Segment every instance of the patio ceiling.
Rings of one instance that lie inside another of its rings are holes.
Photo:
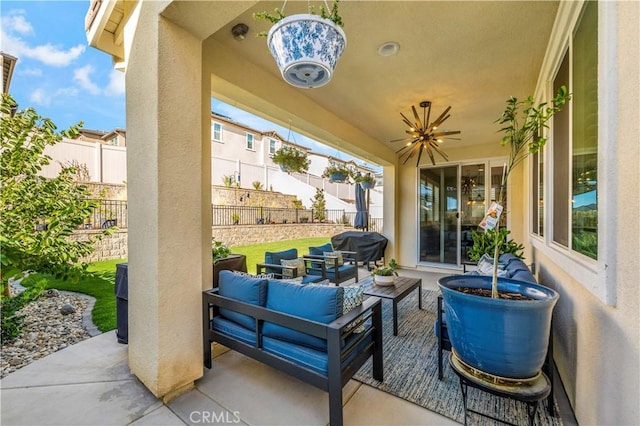
[[[377,143],[395,151],[402,145],[388,141],[403,137],[406,128],[399,113],[411,114],[410,108],[423,100],[433,101],[433,114],[438,114],[451,104],[451,117],[442,130],[462,130],[461,141],[447,141],[444,150],[476,144],[495,144],[498,140],[496,120],[502,111],[508,96],[524,97],[533,94],[558,5],[556,1],[485,1],[457,2],[414,1],[404,2],[390,1],[368,2],[344,0],[339,4],[347,39],[347,47],[337,66],[333,79],[324,87],[313,89],[297,89],[300,101],[294,117],[288,93],[293,93],[281,79],[276,65],[267,48],[265,39],[255,35],[269,28],[269,23],[252,18],[255,11],[269,11],[282,6],[282,2],[188,2],[196,5],[187,14],[187,5],[174,2],[162,14],[197,34],[212,28],[212,15],[223,3],[227,21],[207,41],[231,53],[235,60],[215,59],[217,69],[236,91],[216,92],[219,87],[215,80],[212,86],[213,95],[286,126],[291,119],[293,127],[325,143],[349,150],[349,142],[330,134],[321,134],[303,123],[302,116],[315,113],[308,105],[346,121]],[[278,96],[264,97],[253,87],[245,86],[250,79],[259,79],[261,75],[274,76],[263,83],[282,93],[283,105],[279,105]],[[394,56],[384,57],[377,54],[378,46],[389,41],[400,43],[400,51]],[[248,36],[240,42],[232,37],[231,28],[238,23],[246,23],[250,28]],[[307,2],[289,1],[286,6],[285,14],[305,13]],[[249,72],[251,77],[241,79],[239,68]],[[362,154],[362,149],[350,153]]]

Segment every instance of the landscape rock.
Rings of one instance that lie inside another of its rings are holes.
[[[62,293],[57,291],[57,297],[42,297],[24,307],[18,313],[24,316],[24,327],[20,335],[12,342],[2,342],[0,357],[0,379],[38,359],[91,337],[83,325],[83,316],[89,305],[89,298],[66,292]],[[73,312],[63,315],[60,311],[66,306],[72,307]]]
[[[60,313],[63,315],[67,315],[72,314],[76,312],[76,309],[70,304],[64,304],[60,309]]]

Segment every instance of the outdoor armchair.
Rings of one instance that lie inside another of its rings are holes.
[[[324,269],[326,278],[335,284],[339,284],[348,280],[353,279],[358,283],[358,279],[357,253],[352,251],[335,251],[331,243],[320,246],[309,247],[309,254],[305,257],[312,260],[310,272],[315,274],[319,269]]]
[[[315,283],[327,279],[325,265],[317,265],[313,268],[312,260],[307,257],[299,257],[296,248],[291,249],[279,252],[265,252],[265,259],[264,263],[258,263],[256,267],[258,274],[266,273],[271,274],[277,279],[282,279],[302,277],[302,284]]]

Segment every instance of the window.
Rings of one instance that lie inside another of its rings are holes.
[[[597,2],[587,2],[584,14],[573,39],[573,61],[572,78],[574,98],[572,107],[572,147],[571,151],[572,161],[572,214],[571,218],[572,234],[571,248],[575,251],[597,260],[597,182],[598,124],[598,69]]]
[[[269,139],[269,153],[270,155],[274,155],[276,151],[276,141],[273,139]]]
[[[223,141],[222,136],[222,125],[219,123],[212,123],[211,132],[212,141],[222,142]]]
[[[246,149],[254,151],[255,150],[254,139],[254,135],[249,133],[247,133],[246,136]]]
[[[112,138],[111,138],[109,142],[110,145],[114,146],[118,146],[118,137],[116,136]]]
[[[598,258],[597,218],[598,214],[597,196],[598,190],[598,73],[598,2],[586,2],[583,14],[577,26],[553,83],[554,94],[558,87],[564,84],[568,86],[572,96],[571,104],[553,117],[553,145],[551,149],[553,158],[553,204],[552,215],[553,231],[552,240],[563,247],[594,259]],[[540,184],[535,179],[536,168],[534,164],[534,184]],[[540,209],[540,204],[532,203],[536,209]],[[542,173],[541,164],[538,171]]]

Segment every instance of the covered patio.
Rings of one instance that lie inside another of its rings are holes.
[[[640,271],[640,195],[636,189],[640,186],[638,104],[640,3],[634,2],[341,2],[340,8],[349,42],[331,83],[318,89],[297,89],[283,82],[262,38],[253,37],[270,26],[252,19],[252,13],[283,6],[275,2],[100,1],[87,27],[89,44],[113,56],[115,66],[126,71],[129,211],[129,368],[152,394],[168,402],[193,389],[195,381],[202,377],[200,293],[211,281],[210,241],[211,237],[211,96],[268,119],[384,167],[384,225],[388,258],[395,258],[403,268],[419,271],[460,271],[463,224],[459,206],[451,211],[452,256],[423,254],[423,187],[430,174],[452,167],[452,200],[462,206],[464,191],[459,183],[468,167],[488,169],[499,167],[508,153],[500,145],[495,123],[508,97],[548,99],[557,84],[567,84],[575,99],[564,123],[550,128],[548,149],[513,172],[508,189],[509,228],[513,238],[526,245],[526,259],[535,263],[539,281],[561,293],[554,315],[554,356],[560,378],[579,424],[636,424],[640,416],[638,405],[640,382],[640,341],[637,276]],[[437,114],[451,104],[450,130],[461,130],[461,140],[442,145],[450,160],[433,166],[426,155],[416,167],[415,158],[402,165],[395,152],[400,146],[389,141],[403,137],[406,127],[399,116],[425,100],[431,101]],[[598,177],[589,181],[598,195],[588,208],[596,214],[595,237],[587,251],[576,236],[587,225],[578,223],[574,208],[579,162],[588,156]],[[235,40],[230,29],[241,22],[251,27],[245,40]],[[377,48],[392,40],[401,46],[394,56],[379,55]],[[306,2],[288,2],[287,15],[306,10]],[[491,200],[490,185],[485,185],[484,199]],[[587,82],[583,73],[596,72]]]

